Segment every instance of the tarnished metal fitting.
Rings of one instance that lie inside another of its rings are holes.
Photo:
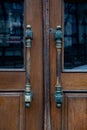
[[[31,29],[31,25],[27,25],[26,27],[25,36],[26,39],[31,39],[32,41],[33,37],[33,31]]]
[[[25,40],[26,44],[25,46],[30,48],[32,45],[33,33],[31,29],[31,25],[27,25],[26,28],[25,34],[25,38],[26,42]]]
[[[63,35],[61,26],[59,24],[56,28],[56,31],[54,33],[54,38],[56,42],[56,48],[61,48],[62,46],[62,39]]]
[[[25,93],[24,97],[25,101],[25,105],[28,109],[30,106],[30,104],[33,98],[33,94],[30,88],[32,86],[29,84],[25,86],[26,88],[25,89]]]
[[[30,47],[28,48],[32,47],[32,40],[31,39],[27,39],[26,42],[26,47]]]
[[[54,99],[56,103],[56,105],[59,109],[61,107],[63,100],[63,94],[62,89],[59,83],[58,85],[57,83],[56,88],[54,95]]]

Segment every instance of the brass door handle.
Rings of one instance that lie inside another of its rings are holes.
[[[57,81],[54,94],[54,99],[56,103],[56,105],[59,109],[61,107],[63,100],[63,95],[61,83],[61,69],[62,63],[61,65],[62,59],[61,53],[62,51],[62,39],[63,35],[62,31],[61,26],[57,26],[56,30],[54,32],[54,38],[56,43],[57,55],[57,66],[56,64],[57,68]]]
[[[25,101],[25,105],[28,109],[30,106],[30,104],[33,98],[33,94],[31,90],[30,76],[30,57],[31,59],[30,54],[30,49],[32,46],[33,33],[31,29],[31,26],[29,25],[27,25],[25,33],[25,40],[26,54],[26,79],[25,92],[24,97]]]

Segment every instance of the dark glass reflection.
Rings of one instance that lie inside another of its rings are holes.
[[[87,69],[87,2],[85,3],[71,3],[65,2],[64,15],[64,69]]]
[[[23,22],[24,20],[23,15],[24,9],[23,2],[12,2],[0,1],[0,68],[12,68],[10,69],[15,68],[23,68],[23,52],[24,54],[23,49]]]

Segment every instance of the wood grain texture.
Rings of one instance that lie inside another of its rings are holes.
[[[44,50],[43,52],[44,56],[43,54],[44,58],[44,63],[43,61],[44,65],[44,130],[51,130],[51,125],[50,110],[50,66],[49,68],[50,64],[49,53],[50,49],[49,40],[49,0],[47,1],[48,0],[43,0],[43,28],[44,38],[43,40],[44,44],[43,48]]]
[[[62,119],[64,122],[63,126],[62,124],[63,128],[61,129],[66,130],[87,130],[87,93],[82,93],[84,94],[80,93],[66,93],[65,96],[64,105],[66,106],[63,106],[63,119]]]
[[[41,37],[43,37],[42,32],[42,1],[40,0],[36,0],[38,1],[34,0],[33,1],[31,0],[26,0],[25,8],[26,6],[25,12],[25,16],[26,14],[25,19],[26,17],[25,21],[26,25],[25,26],[28,24],[30,24],[32,27],[33,35],[34,33],[33,37],[31,51],[31,67],[30,78],[31,86],[34,96],[33,95],[33,100],[31,104],[31,106],[28,110],[26,107],[26,130],[42,130],[43,128],[43,58],[42,54],[43,50],[43,41],[42,43],[43,38]]]
[[[0,130],[23,130],[25,129],[25,125],[24,118],[25,120],[24,105],[23,94],[19,93],[0,93]]]
[[[0,72],[0,90],[6,91],[9,90],[9,91],[12,90],[10,91],[15,90],[23,90],[25,86],[25,72],[20,71],[18,72]]]
[[[87,90],[87,73],[62,73],[62,77],[61,75],[62,79],[62,84],[63,90]]]

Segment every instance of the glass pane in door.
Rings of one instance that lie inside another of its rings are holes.
[[[64,69],[77,70],[84,70],[86,69],[87,71],[87,2],[83,3],[85,2],[71,2],[73,3],[69,2],[65,2],[64,5]]]
[[[0,3],[0,69],[8,69],[23,68],[24,66],[24,53],[23,36],[23,32],[24,16],[24,4],[22,0],[22,2],[11,1],[10,0],[8,1],[4,0],[4,1],[1,0]]]

